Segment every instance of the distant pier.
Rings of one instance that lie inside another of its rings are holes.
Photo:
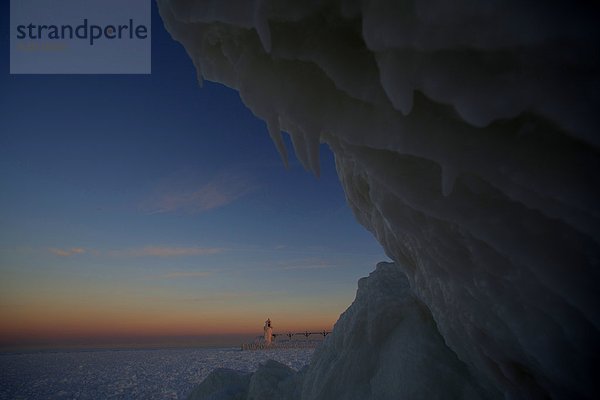
[[[241,345],[241,350],[259,350],[276,349],[299,348],[314,348],[323,342],[326,336],[332,332],[324,330],[317,332],[311,332],[307,331],[301,332],[289,332],[284,334],[278,333],[273,333],[273,329],[271,325],[271,320],[267,319],[265,323],[263,336],[258,336],[254,342]]]

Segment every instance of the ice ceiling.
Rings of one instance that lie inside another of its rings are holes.
[[[476,382],[478,393],[456,392],[462,398],[593,398],[599,390],[599,309],[600,211],[599,102],[600,14],[593,2],[551,1],[409,1],[158,0],[161,15],[171,35],[183,44],[197,69],[199,78],[219,82],[238,90],[244,103],[267,123],[268,131],[285,162],[287,156],[280,132],[289,133],[297,156],[306,168],[318,174],[318,143],[325,142],[332,148],[347,200],[359,221],[376,236],[398,268],[407,276],[410,289],[426,314],[434,320],[436,349],[443,343],[447,350]],[[385,357],[381,342],[344,340],[341,332],[327,351],[349,352],[353,346],[369,346],[381,365],[400,371],[417,358]],[[325,398],[324,389],[330,382],[318,375],[329,368],[323,355],[308,374],[302,398]],[[367,381],[366,398],[394,398],[395,388],[381,392],[369,372],[350,371]],[[448,377],[437,368],[440,385],[448,385]],[[411,341],[408,334],[385,340]],[[390,302],[388,313],[402,312]],[[370,296],[376,298],[379,284]]]

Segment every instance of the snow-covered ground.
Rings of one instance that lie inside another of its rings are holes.
[[[314,349],[281,349],[269,351],[241,351],[235,348],[208,349],[194,348],[187,349],[102,350],[8,354],[0,354],[0,399],[179,399],[183,398],[215,368],[229,368],[244,371],[254,371],[262,363],[269,359],[274,359],[294,369],[299,369],[308,363]]]

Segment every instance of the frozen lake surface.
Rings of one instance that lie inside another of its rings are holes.
[[[199,348],[183,349],[166,349],[102,350],[0,354],[0,399],[180,399],[184,399],[196,385],[202,381],[213,369],[221,367],[253,372],[260,363],[272,358],[297,370],[308,364],[314,349],[281,349],[265,351],[241,351],[237,348],[227,348],[213,349]]]

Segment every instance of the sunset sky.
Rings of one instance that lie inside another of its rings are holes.
[[[8,75],[8,3],[2,3],[2,53],[0,81],[0,347],[42,344],[93,343],[98,340],[123,340],[223,334],[259,334],[267,316],[274,321],[275,330],[329,329],[355,296],[357,278],[367,275],[378,261],[387,260],[380,246],[351,214],[336,175],[332,154],[323,146],[321,154],[322,173],[320,179],[305,171],[294,158],[286,171],[267,133],[265,125],[248,111],[233,90],[207,82],[199,89],[194,68],[183,48],[168,36],[154,8],[152,24],[153,62],[151,75],[90,76]]]

